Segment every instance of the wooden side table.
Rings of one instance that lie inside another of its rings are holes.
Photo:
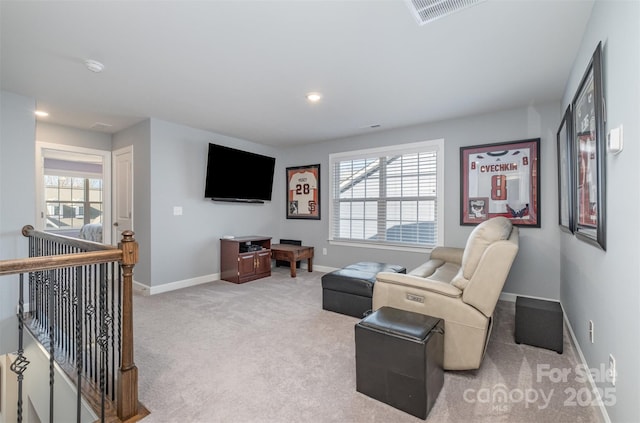
[[[313,265],[314,247],[308,246],[301,246],[286,244],[273,244],[271,247],[272,258],[278,260],[284,260],[290,262],[290,269],[291,277],[296,277],[296,261],[304,259],[307,259],[309,273],[313,271]]]

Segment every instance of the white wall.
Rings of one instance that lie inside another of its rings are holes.
[[[111,151],[112,138],[111,134],[69,127],[48,123],[43,120],[39,120],[36,125],[36,141],[58,144],[68,145],[107,151]]]
[[[618,156],[606,155],[606,180],[607,200],[606,209],[607,251],[602,251],[568,234],[561,234],[561,300],[584,355],[590,367],[608,366],[609,354],[614,354],[619,376],[614,389],[616,404],[607,408],[613,422],[640,422],[640,363],[638,359],[640,348],[640,245],[637,238],[640,233],[640,221],[632,215],[640,206],[640,194],[638,184],[640,177],[640,147],[638,142],[640,135],[640,1],[596,1],[564,94],[563,107],[571,102],[598,42],[603,42],[602,66],[607,115],[606,132],[620,125],[624,126],[624,149]],[[591,319],[595,323],[595,343],[588,340],[587,323]],[[599,389],[613,388],[610,384],[599,378]]]
[[[399,263],[410,269],[425,260],[426,254],[328,245],[328,153],[440,138],[445,138],[445,245],[463,246],[472,227],[459,225],[459,147],[464,146],[541,137],[541,228],[523,228],[521,232],[521,250],[504,290],[512,293],[559,299],[560,251],[557,224],[555,134],[561,115],[560,104],[553,103],[386,131],[373,131],[361,136],[287,149],[274,149],[249,142],[156,119],[150,119],[113,136],[112,149],[134,145],[135,180],[134,193],[134,230],[140,246],[140,260],[135,270],[135,280],[150,287],[211,277],[219,272],[219,238],[224,235],[260,235],[298,239],[317,248],[315,264],[328,267],[339,267],[353,262],[367,260]],[[207,145],[210,141],[277,157],[273,201],[260,205],[217,203],[203,198]],[[321,162],[322,221],[285,220],[284,176],[285,167]],[[173,206],[183,207],[183,216],[173,216]],[[328,256],[321,255],[323,246],[328,249]]]
[[[39,122],[37,127],[36,140],[101,149],[115,150],[132,144],[134,151],[134,230],[140,249],[139,261],[134,270],[134,279],[143,285],[156,287],[169,283],[189,283],[210,280],[219,272],[219,238],[228,234],[277,236],[279,207],[285,191],[274,189],[274,200],[261,205],[214,202],[204,198],[204,184],[208,143],[213,142],[276,157],[275,149],[243,140],[154,119],[149,119],[111,136],[110,135]],[[173,206],[182,206],[183,216],[173,216]],[[250,169],[236,169],[245,173]]]
[[[112,146],[114,150],[133,144],[134,152],[134,227],[135,237],[141,247],[139,261],[134,270],[134,281],[153,289],[171,283],[176,287],[213,280],[220,269],[219,239],[224,235],[253,235],[276,236],[278,227],[276,216],[278,209],[278,194],[274,190],[274,201],[261,204],[219,203],[204,198],[204,186],[209,142],[216,143],[267,155],[275,156],[277,152],[273,148],[226,136],[152,118],[114,135]],[[173,216],[173,208],[177,206],[182,207],[182,216]],[[251,170],[239,168],[231,171],[245,172]]]
[[[33,224],[32,220],[35,213],[35,178],[34,174],[35,152],[35,101],[30,98],[0,90],[0,259],[24,258],[28,256],[28,240],[21,235],[20,229],[27,224]],[[0,277],[0,354],[17,350],[17,330],[16,309],[19,293],[17,275]]]
[[[10,369],[12,362],[12,357],[8,354],[6,355],[0,355],[0,423],[12,423],[17,421],[17,390],[17,377]]]
[[[27,332],[24,337],[25,347],[25,356],[29,361],[23,384],[23,413],[24,421],[31,422],[39,421],[44,422],[50,421],[49,417],[50,413],[49,356],[39,342],[34,339],[31,333]],[[53,406],[54,422],[73,422],[77,421],[76,417],[77,391],[74,383],[70,381],[57,365],[54,368],[54,401]],[[82,399],[80,422],[95,422],[98,417],[88,405]],[[30,402],[33,407],[28,407]],[[30,414],[35,412],[35,416]]]
[[[140,123],[113,135],[112,145],[113,151],[128,146],[133,146],[134,175],[133,198],[133,229],[135,238],[139,245],[139,260],[134,269],[134,281],[150,286],[151,276],[151,259],[152,245],[150,211],[151,202],[150,144],[150,120],[146,120]]]
[[[31,220],[35,214],[35,142],[36,136],[35,103],[33,99],[4,91],[0,91],[0,235],[0,259],[24,258],[28,256],[28,241],[20,232],[23,225],[35,223]],[[30,361],[25,377],[23,401],[23,416],[29,421],[28,401],[31,400],[43,421],[47,420],[49,406],[48,359],[44,357],[29,335],[25,334],[25,354]],[[0,277],[0,354],[18,351],[16,308],[19,294],[18,275]],[[75,405],[75,395],[69,385],[62,381],[62,376],[58,374],[56,381],[56,421],[75,421],[75,410],[66,406],[69,400]],[[15,374],[10,371],[7,365],[3,365],[3,396],[9,403],[3,405],[1,418],[8,423],[15,414],[15,393],[6,390],[14,386]],[[96,416],[91,416],[87,410],[83,409],[83,421],[94,421]],[[11,362],[9,358],[2,357],[5,364]]]
[[[181,282],[220,272],[220,237],[229,234],[237,236],[248,235],[277,236],[277,214],[281,208],[276,186],[273,201],[257,204],[215,202],[204,198],[204,186],[207,162],[208,144],[211,142],[261,154],[275,156],[275,150],[269,147],[230,137],[155,119],[151,119],[150,161],[151,167],[150,189],[151,195],[150,217],[152,238],[151,267],[151,287],[173,282]],[[251,169],[241,168],[230,169],[229,178],[233,178],[233,172],[251,172]],[[183,216],[173,216],[173,206],[183,207]]]
[[[300,239],[306,244],[316,246],[315,264],[331,267],[339,267],[358,261],[377,261],[401,264],[410,270],[426,260],[427,255],[423,253],[330,245],[328,241],[329,174],[328,154],[338,152],[443,138],[445,142],[445,186],[444,190],[445,212],[445,245],[463,247],[473,227],[460,225],[460,184],[459,149],[463,146],[520,140],[531,138],[541,138],[540,150],[541,178],[541,228],[521,228],[520,250],[508,280],[504,288],[505,292],[555,299],[559,299],[559,243],[557,199],[556,133],[561,117],[561,112],[558,102],[544,105],[518,108],[511,110],[384,131],[372,131],[364,135],[283,150],[280,168],[317,163],[321,163],[321,221],[285,220],[284,200],[280,203],[278,214],[281,224],[280,237]],[[284,170],[281,175],[277,174],[275,190],[284,189]],[[322,248],[327,248],[328,252],[326,256],[321,255]]]
[[[361,136],[287,149],[275,149],[242,140],[155,119],[150,119],[112,136],[112,148],[117,149],[129,145],[134,145],[134,230],[140,246],[140,260],[135,269],[134,280],[150,287],[207,278],[219,272],[219,238],[224,235],[260,235],[298,239],[317,248],[315,263],[320,266],[339,267],[357,261],[368,260],[394,262],[412,269],[425,259],[425,254],[328,245],[328,153],[440,138],[445,138],[445,244],[463,246],[472,228],[459,226],[459,148],[463,146],[541,137],[541,228],[523,228],[520,253],[505,287],[505,292],[559,299],[559,235],[557,228],[555,134],[561,115],[559,104],[553,103],[387,131],[374,131]],[[262,205],[233,204],[212,202],[203,198],[207,145],[210,141],[277,157],[272,201]],[[322,221],[285,220],[285,167],[321,162]],[[60,140],[63,133],[43,124],[37,135]],[[183,216],[172,216],[173,206],[183,206]],[[328,247],[328,256],[320,255],[323,247]],[[31,162],[29,176],[33,178]]]
[[[0,260],[28,257],[28,241],[20,232],[23,225],[35,223],[31,220],[35,214],[35,141],[37,136],[42,141],[110,150],[110,136],[53,125],[39,124],[36,132],[35,103],[33,99],[0,90]],[[30,414],[30,401],[42,421],[48,421],[49,405],[49,362],[39,346],[25,329],[24,345],[25,355],[30,362],[25,375],[23,390],[23,416],[26,421],[37,421]],[[0,277],[0,355],[18,350],[16,308],[19,294],[18,275]],[[76,394],[60,372],[56,371],[55,388],[54,421],[75,421]],[[1,406],[0,421],[15,421],[16,393],[7,391],[15,386],[16,375],[8,369],[12,358],[2,356],[2,397],[7,402]],[[94,421],[97,417],[83,405],[81,421]]]

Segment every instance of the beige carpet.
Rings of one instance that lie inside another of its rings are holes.
[[[354,329],[356,318],[321,310],[321,273],[300,271],[297,278],[289,278],[288,269],[278,268],[271,277],[239,285],[221,281],[148,297],[134,296],[135,361],[139,369],[139,400],[152,412],[143,422],[415,422],[421,420],[357,392],[355,388]],[[499,302],[494,330],[481,370],[446,373],[444,386],[426,422],[601,422],[601,414],[595,406],[584,405],[589,386],[575,379],[576,355],[565,330],[565,351],[562,355],[543,349],[513,343],[514,303]],[[571,372],[565,381],[554,383],[539,367],[551,369],[567,369]],[[582,393],[581,406],[573,393]]]

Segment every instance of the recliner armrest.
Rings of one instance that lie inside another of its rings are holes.
[[[442,260],[445,262],[451,262],[460,265],[462,261],[464,250],[463,248],[447,247],[437,247],[432,250],[430,257],[432,259],[437,259]]]
[[[454,298],[460,297],[462,295],[462,291],[454,286],[447,283],[411,275],[402,274],[387,272],[379,272],[376,277],[376,284],[381,283],[386,283],[404,286],[420,290],[428,291]]]

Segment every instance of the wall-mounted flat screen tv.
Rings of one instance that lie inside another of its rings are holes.
[[[274,174],[275,158],[228,147],[210,143],[208,150],[208,158],[205,185],[205,198],[210,198],[215,201],[250,202],[259,203],[271,200]]]

